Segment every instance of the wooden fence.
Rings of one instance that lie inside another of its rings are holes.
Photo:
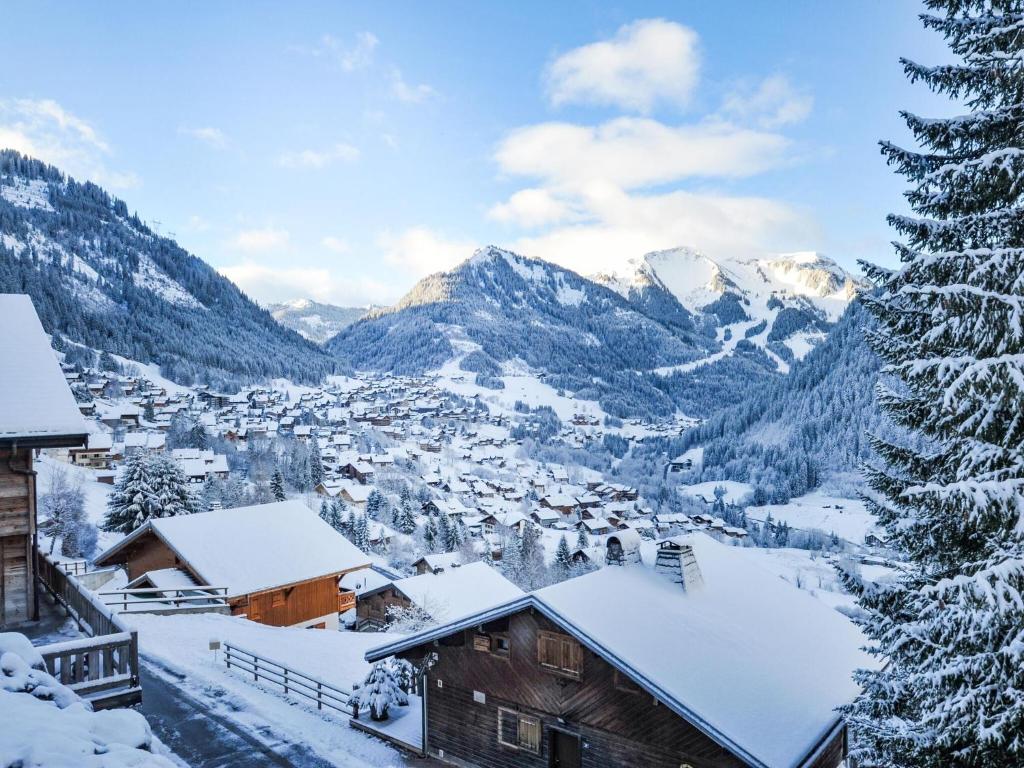
[[[146,613],[163,614],[179,612],[231,612],[226,598],[227,588],[204,585],[182,588],[136,588],[101,592],[97,593],[105,606],[121,613]]]
[[[234,668],[252,675],[254,682],[262,680],[282,687],[285,694],[292,694],[316,704],[318,711],[327,708],[350,717],[353,713],[349,700],[352,693],[313,676],[299,672],[285,665],[226,642],[223,646],[226,665],[228,669]]]
[[[114,706],[130,706],[141,702],[142,696],[139,674],[139,651],[137,631],[129,629],[115,614],[58,563],[41,551],[37,551],[37,578],[75,620],[81,630],[91,637],[38,647],[52,675],[89,700],[99,709]]]

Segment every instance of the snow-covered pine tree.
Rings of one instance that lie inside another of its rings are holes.
[[[415,685],[416,673],[413,664],[407,660],[396,657],[390,657],[389,664],[399,688],[404,694],[415,693]],[[407,694],[403,700],[398,701],[400,706],[407,706],[409,702]]]
[[[401,533],[411,534],[415,531],[417,526],[415,516],[414,505],[411,494],[404,494],[396,511],[396,526]]]
[[[200,504],[192,493],[187,480],[177,464],[169,457],[160,455],[152,456],[143,452],[130,457],[126,462],[123,472],[108,500],[107,511],[102,528],[109,532],[130,533],[153,517],[167,517],[197,512]]]
[[[370,546],[369,525],[366,516],[359,516],[355,522],[353,533],[353,542],[362,552],[369,552],[371,548]]]
[[[379,520],[384,506],[384,496],[376,489],[372,489],[368,495],[366,505],[366,515],[372,520]]]
[[[433,516],[428,516],[427,520],[424,526],[423,537],[424,545],[429,553],[437,552],[438,540],[438,530],[437,525]]]
[[[923,152],[882,144],[885,157],[914,185],[906,195],[917,216],[891,215],[890,222],[904,238],[896,247],[902,263],[898,270],[868,267],[879,291],[863,298],[879,327],[868,335],[892,382],[878,386],[877,399],[891,420],[911,433],[905,440],[873,438],[877,459],[866,468],[870,506],[896,546],[910,559],[906,573],[893,584],[860,586],[859,603],[867,612],[862,624],[884,669],[856,674],[865,691],[846,711],[860,766],[998,768],[1024,765],[1024,318],[1024,213],[1024,4],[1019,0],[926,0],[931,12],[922,16],[925,26],[943,33],[958,61],[933,68],[904,60],[907,77],[966,103],[969,113],[946,120],[903,115]]]
[[[383,660],[375,663],[365,679],[364,684],[353,693],[354,702],[360,709],[364,708],[368,709],[372,720],[377,721],[387,720],[389,708],[398,705],[402,699],[409,701],[399,687],[392,671]]]
[[[442,512],[438,517],[437,528],[437,541],[440,550],[446,552],[452,551],[448,547],[452,539],[451,524],[447,514]]]
[[[573,567],[572,554],[564,534],[560,538],[556,551],[555,558],[555,566],[559,577],[563,579],[568,578],[572,571]]]
[[[284,501],[286,497],[284,489],[284,478],[281,471],[278,467],[274,471],[271,477],[270,484],[271,491],[276,501]]]
[[[587,549],[589,546],[589,540],[585,530],[582,526],[579,530],[575,545],[577,549]]]
[[[310,468],[309,472],[311,485],[314,489],[324,480],[325,474],[320,447],[316,437],[312,437],[310,441],[309,456]]]

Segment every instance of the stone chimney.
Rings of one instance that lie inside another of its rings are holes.
[[[670,539],[660,543],[658,549],[655,570],[681,586],[686,593],[699,588],[703,585],[703,578],[695,555],[692,546],[677,540]]]

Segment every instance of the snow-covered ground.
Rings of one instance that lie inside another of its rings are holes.
[[[679,493],[696,498],[700,497],[709,502],[713,502],[715,498],[715,489],[720,486],[725,489],[724,499],[726,503],[737,504],[754,491],[749,483],[728,480],[710,481],[688,485],[679,486]]]
[[[862,544],[867,533],[877,530],[876,521],[860,499],[839,498],[816,491],[791,500],[788,504],[767,505],[747,508],[748,519],[763,520],[770,514],[774,520],[787,522],[792,527],[804,529],[818,529],[828,533],[834,532],[840,537],[856,544]]]
[[[124,619],[139,630],[141,655],[183,678],[178,684],[219,714],[254,732],[270,729],[287,741],[305,744],[327,760],[343,768],[383,768],[406,765],[406,758],[394,748],[349,726],[347,715],[317,711],[315,706],[283,695],[282,688],[264,682],[254,683],[251,677],[226,667],[222,651],[210,651],[210,640],[226,641],[347,690],[365,678],[370,666],[362,659],[366,649],[398,638],[385,633],[356,633],[272,627],[222,615],[204,614],[175,616],[131,615]]]

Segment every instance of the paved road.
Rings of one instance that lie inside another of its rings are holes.
[[[156,736],[171,750],[193,768],[333,768],[333,764],[324,760],[302,745],[282,741],[267,728],[253,732],[244,728],[193,697],[178,684],[183,677],[150,661],[142,661],[141,674],[144,693],[143,702],[139,709],[147,718]]]

